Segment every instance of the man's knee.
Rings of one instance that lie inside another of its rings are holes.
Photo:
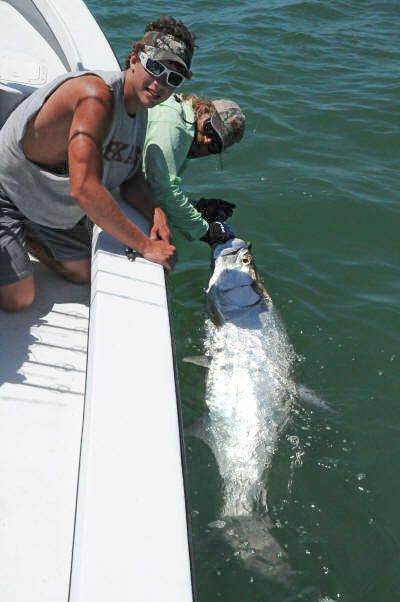
[[[13,313],[18,312],[31,306],[34,300],[35,294],[34,285],[33,287],[33,281],[28,283],[24,282],[19,282],[11,285],[0,287],[0,307],[5,311]]]
[[[82,261],[66,262],[62,264],[64,272],[64,276],[69,280],[77,284],[85,284],[90,282],[90,260],[80,260]]]
[[[76,284],[86,284],[90,282],[90,273],[84,274],[80,272],[68,272],[66,276],[68,280]]]

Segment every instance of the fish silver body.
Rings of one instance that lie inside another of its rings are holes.
[[[193,357],[186,360],[207,367],[206,394],[207,416],[203,423],[189,433],[198,436],[210,446],[215,456],[223,483],[223,499],[217,520],[209,524],[211,528],[208,537],[224,537],[234,551],[234,555],[242,560],[248,569],[280,583],[293,592],[298,591],[295,571],[291,568],[285,551],[271,533],[273,526],[268,515],[267,500],[268,473],[282,430],[290,418],[292,403],[300,398],[316,407],[329,409],[314,393],[305,387],[297,387],[292,378],[293,364],[296,359],[295,351],[289,342],[284,326],[256,269],[250,250],[251,244],[236,238],[217,246],[214,250],[207,295],[208,306],[212,320],[206,320],[205,357]],[[322,597],[317,586],[308,589],[309,601],[332,602],[330,598]]]
[[[214,248],[212,266],[207,295],[209,309],[212,317],[206,324],[205,352],[209,359],[206,389],[206,401],[208,412],[207,438],[216,458],[223,483],[224,495],[220,519],[214,524],[231,534],[231,544],[238,549],[242,558],[260,563],[269,576],[285,581],[291,571],[284,559],[286,554],[269,533],[270,522],[266,513],[267,475],[282,429],[288,419],[290,411],[292,382],[290,377],[293,360],[295,356],[279,317],[256,269],[250,250],[250,244],[236,238]]]

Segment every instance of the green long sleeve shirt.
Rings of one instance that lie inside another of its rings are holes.
[[[195,121],[193,109],[190,102],[186,101],[179,103],[173,94],[168,100],[153,108],[148,111],[148,122],[145,142],[143,152],[143,172],[154,197],[166,214],[170,225],[180,231],[190,240],[198,239],[208,231],[208,224],[194,207],[181,188],[182,180],[181,175],[187,164],[189,151],[195,135]]]

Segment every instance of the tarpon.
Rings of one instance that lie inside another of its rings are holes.
[[[286,553],[270,533],[271,522],[266,512],[266,477],[282,428],[288,420],[292,396],[290,374],[295,355],[278,315],[257,271],[250,250],[250,244],[236,237],[216,247],[213,251],[211,274],[207,291],[207,299],[212,321],[208,320],[206,324],[205,353],[208,364],[206,391],[206,402],[208,409],[207,423],[203,428],[202,436],[213,450],[223,482],[223,505],[219,519],[213,525],[226,535],[235,551],[249,566],[282,583],[287,583],[293,574],[286,560]],[[186,360],[195,362],[194,357]]]
[[[296,385],[291,377],[296,354],[288,339],[281,320],[254,264],[250,243],[236,238],[217,246],[213,251],[211,271],[207,293],[207,301],[212,320],[206,321],[205,354],[201,359],[193,357],[185,360],[208,367],[206,386],[206,402],[208,409],[206,420],[189,434],[200,436],[211,448],[215,456],[223,483],[223,500],[219,518],[208,526],[213,527],[212,533],[219,533],[227,539],[237,557],[243,560],[248,568],[280,583],[290,589],[296,588],[294,573],[289,564],[286,552],[271,533],[272,525],[267,509],[267,487],[268,473],[282,430],[289,419],[293,401],[300,399],[316,408],[332,411],[316,394],[305,387]],[[308,589],[308,599],[331,602],[331,598],[322,598],[318,587]]]

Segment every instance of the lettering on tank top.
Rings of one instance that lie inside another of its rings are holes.
[[[128,144],[114,140],[111,140],[105,147],[102,154],[104,161],[115,161],[126,164],[130,164],[134,166],[137,164],[141,156],[142,150],[140,146],[132,144]]]

